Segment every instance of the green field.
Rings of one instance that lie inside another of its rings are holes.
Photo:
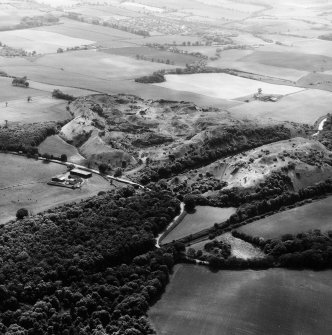
[[[53,135],[46,138],[38,147],[38,151],[42,154],[47,153],[54,156],[59,157],[63,154],[67,154],[67,160],[71,162],[73,162],[79,164],[84,160],[84,158],[78,151],[75,147],[67,143],[61,138],[57,135]]]
[[[230,215],[234,214],[236,209],[232,207],[228,208],[220,208],[208,206],[197,206],[194,214],[187,214],[178,226],[175,227],[162,241],[162,243],[169,243],[173,241],[189,235],[200,231],[204,229],[212,227],[216,223],[220,223],[224,221],[230,217]]]
[[[123,48],[114,48],[103,50],[103,52],[121,56],[136,57],[136,55],[143,56],[147,58],[147,59],[151,61],[153,59],[156,63],[158,60],[166,62],[168,59],[171,63],[173,62],[177,65],[185,66],[186,64],[190,64],[198,60],[198,58],[193,56],[182,54],[178,54],[166,51],[159,50],[154,48],[144,47],[125,47]]]
[[[332,103],[332,92],[310,89],[286,96],[277,102],[272,103],[257,101],[253,101],[230,109],[231,114],[235,117],[249,119],[272,119],[280,121],[286,121],[306,123],[313,125],[320,117],[325,115],[330,112],[331,108],[330,107]]]
[[[292,271],[280,269],[275,269],[263,271],[221,271],[213,273],[203,266],[184,265],[176,265],[174,273],[164,295],[150,310],[149,316],[158,334],[167,335],[189,334],[194,335],[217,335],[221,334],[236,335],[326,335],[332,334],[332,320],[330,316],[332,312],[332,301],[331,270],[318,272],[308,271]]]
[[[319,229],[323,231],[327,231],[332,229],[332,198],[331,196],[326,199],[315,201],[309,204],[282,212],[251,223],[240,228],[238,230],[246,234],[266,238],[277,238],[284,234],[294,234],[307,231],[313,229]]]
[[[242,97],[251,96],[256,93],[259,88],[261,88],[265,94],[285,95],[298,92],[304,89],[298,87],[283,85],[277,85],[232,75],[224,73],[197,73],[199,74],[177,75],[166,75],[166,82],[155,84],[153,85],[157,86],[172,89],[172,90],[185,91],[200,94],[210,97],[224,99],[234,99]]]
[[[0,77],[0,107],[2,107],[4,102],[12,100],[21,99],[26,99],[28,95],[33,96],[47,96],[48,94],[44,92],[37,89],[29,88],[25,88],[12,86],[12,78],[2,77]],[[0,63],[1,61],[1,56],[0,58]]]
[[[61,121],[66,120],[71,118],[70,114],[65,107],[66,103],[62,100],[57,100],[50,97],[38,97],[31,95],[32,99],[32,102],[27,102],[27,98],[25,98],[7,101],[8,105],[6,106],[5,102],[2,102],[0,106],[0,124],[4,124],[4,120],[8,120],[10,122],[29,123],[49,121]]]
[[[0,184],[0,210],[1,214],[0,223],[1,225],[14,218],[17,210],[23,206],[34,213],[40,212],[50,208],[56,206],[66,203],[80,200],[96,194],[100,191],[111,189],[109,183],[99,176],[95,175],[84,183],[81,189],[74,190],[66,188],[46,185],[53,176],[66,172],[66,166],[54,163],[46,163],[45,162],[9,154],[0,154],[0,173],[1,177]]]
[[[94,41],[99,45],[103,47],[109,47],[107,48],[129,46],[139,42],[144,37],[137,35],[133,34],[123,31],[107,27],[95,25],[90,24],[71,20],[63,18],[62,17],[61,22],[62,23],[57,25],[34,28],[34,30],[39,31],[45,31],[65,35],[74,38],[82,38],[83,35],[85,39]]]
[[[276,52],[262,51],[258,51],[254,53],[241,59],[242,62],[251,62],[274,66],[278,67],[295,69],[303,71],[324,71],[332,69],[332,58],[330,57],[320,55],[308,54],[292,52]]]

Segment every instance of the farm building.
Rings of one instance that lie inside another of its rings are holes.
[[[92,173],[88,171],[83,170],[76,168],[72,170],[71,169],[70,174],[84,178],[88,178],[92,177]]]
[[[54,177],[52,177],[52,181],[57,182],[64,182],[68,179],[67,178],[66,174],[62,174],[58,175]]]

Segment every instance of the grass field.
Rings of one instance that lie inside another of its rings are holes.
[[[2,77],[0,77],[0,109],[3,105],[3,102],[19,99],[26,99],[28,95],[29,96],[44,96],[48,95],[48,94],[44,92],[37,89],[34,89],[30,87],[28,88],[16,87],[12,86],[12,78]],[[1,61],[1,56],[0,58],[0,63]]]
[[[221,334],[236,335],[327,335],[332,333],[332,320],[330,316],[332,312],[332,287],[330,283],[332,271],[294,271],[279,269],[275,269],[263,271],[220,271],[214,274],[204,267],[184,264],[176,266],[173,275],[164,295],[149,311],[149,316],[158,334],[167,335],[189,334],[194,335],[217,335]]]
[[[328,197],[328,198],[321,200],[296,208],[285,211],[251,223],[240,228],[238,230],[252,236],[257,236],[265,238],[277,238],[284,234],[294,234],[308,231],[312,229],[320,229],[323,231],[327,231],[332,229],[332,219],[331,221],[332,213],[332,197]]]
[[[232,207],[228,208],[221,208],[206,206],[197,206],[195,214],[187,214],[178,226],[177,226],[163,239],[162,243],[168,243],[178,239],[200,231],[204,229],[212,227],[214,223],[219,223],[224,221],[230,217],[230,215],[235,214],[235,208]]]
[[[210,62],[211,66],[222,67],[227,67],[241,71],[257,74],[263,77],[265,76],[287,80],[295,82],[304,76],[308,74],[308,72],[293,69],[267,65],[257,63],[249,62],[226,62],[222,57],[221,59],[213,62]]]
[[[312,89],[306,90],[284,97],[276,103],[267,103],[259,101],[255,101],[232,108],[229,111],[236,117],[248,119],[263,119],[263,118],[267,119],[271,118],[280,121],[289,121],[307,123],[313,125],[320,117],[325,115],[331,111],[330,107],[332,103],[332,95],[330,92]]]
[[[19,30],[6,31],[0,32],[0,41],[6,44],[11,47],[26,50],[27,52],[31,52],[36,51],[38,54],[53,53],[57,52],[57,49],[60,48],[66,49],[68,47],[73,47],[93,44],[95,42],[90,40],[79,38],[74,38],[64,35],[52,32],[35,30],[31,29],[23,29]]]
[[[94,25],[62,18],[60,24],[51,26],[47,26],[35,28],[32,30],[41,31],[45,31],[65,35],[74,38],[78,39],[82,38],[83,35],[85,39],[95,41],[99,45],[105,47],[111,48],[121,46],[119,47],[134,45],[131,43],[140,43],[139,41],[143,40],[143,37],[138,35],[133,34],[123,31],[107,27],[96,25]]]
[[[0,106],[0,121],[1,125],[6,119],[10,122],[32,123],[36,122],[53,121],[62,121],[71,118],[70,113],[65,109],[66,103],[62,100],[53,99],[49,96],[37,96],[31,95],[32,101],[28,103],[26,97],[24,98],[13,100],[8,101],[8,106],[6,106],[5,102],[2,102]]]
[[[285,68],[289,68],[298,70],[303,71],[324,71],[332,69],[332,58],[330,57],[320,55],[299,53],[295,52],[279,52],[257,51],[252,54],[245,57],[240,61],[245,62],[250,62],[279,67]]]
[[[254,80],[244,78],[230,75],[223,73],[212,73],[210,74],[201,74],[179,75],[166,75],[166,82],[158,84],[153,84],[155,85],[181,91],[187,91],[200,94],[211,97],[226,99],[234,99],[251,95],[257,92],[258,88],[262,88],[263,92],[267,94],[279,94],[283,95],[297,92],[304,89],[301,88],[283,85],[276,85]]]
[[[0,184],[0,211],[1,213],[0,224],[3,224],[12,219],[15,218],[16,212],[19,208],[24,207],[33,212],[36,213],[67,202],[77,201],[96,194],[102,190],[107,190],[111,187],[108,182],[101,177],[96,175],[86,181],[81,189],[74,190],[55,186],[50,186],[46,184],[52,177],[67,170],[65,166],[54,163],[46,163],[36,160],[8,154],[0,154],[1,163],[0,166],[0,173],[1,177]]]
[[[39,146],[38,149],[41,154],[47,153],[59,157],[63,154],[67,154],[67,160],[71,162],[73,162],[79,164],[84,160],[84,158],[78,151],[75,147],[67,143],[57,135],[47,137]]]
[[[12,60],[5,61],[0,65],[4,71],[13,75],[22,76],[24,72],[30,79],[41,82],[49,83],[58,78],[62,79],[63,86],[73,86],[67,82],[66,77],[73,78],[76,76],[85,77],[85,81],[77,83],[76,87],[86,87],[86,81],[95,79],[102,80],[110,80],[133,79],[140,76],[150,74],[155,71],[162,69],[168,69],[174,67],[164,64],[160,64],[137,60],[130,57],[119,56],[91,50],[83,51],[67,52],[59,54],[50,54],[41,57],[32,62],[24,59]]]
[[[154,59],[155,63],[158,60],[163,60],[165,63],[167,59],[177,65],[185,66],[186,64],[190,64],[197,61],[197,57],[192,56],[183,54],[178,54],[166,51],[158,50],[153,48],[145,47],[126,47],[124,48],[112,48],[107,50],[103,50],[104,53],[108,53],[121,56],[136,57],[136,55],[143,56],[150,60]]]

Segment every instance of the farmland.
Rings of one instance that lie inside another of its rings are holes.
[[[69,144],[57,135],[52,135],[54,136],[50,136],[43,141],[38,147],[38,151],[42,154],[48,153],[46,154],[52,155],[56,157],[60,157],[63,153],[67,156],[67,160],[74,163],[81,164],[84,159],[84,158],[78,151],[75,147]]]
[[[267,239],[280,237],[281,235],[288,234],[295,234],[315,229],[319,229],[323,231],[327,231],[332,229],[332,223],[331,219],[332,213],[332,205],[331,207],[332,196],[325,199],[316,201],[309,204],[282,212],[275,214],[272,216],[254,222],[240,228],[239,231],[243,232],[249,235],[262,237]]]
[[[230,109],[231,114],[235,117],[250,119],[272,119],[280,121],[287,121],[307,123],[313,125],[320,117],[325,115],[330,112],[330,105],[332,102],[332,94],[329,92],[314,89],[310,90],[305,90],[287,96],[275,103],[266,104],[259,101],[255,101],[235,107]]]
[[[195,213],[191,214],[187,213],[183,220],[163,239],[162,243],[168,243],[181,238],[200,231],[204,229],[212,227],[214,223],[220,223],[224,221],[229,218],[229,216],[235,213],[235,208],[218,208],[206,206],[197,206]]]
[[[330,317],[332,310],[332,291],[330,283],[331,271],[314,272],[310,271],[294,271],[277,269],[262,271],[222,271],[214,274],[204,267],[189,265],[178,265],[175,269],[165,294],[152,308],[149,313],[152,322],[158,334],[168,335],[183,334],[219,334],[280,335],[309,334],[313,335],[330,334],[332,330],[332,323]]]
[[[71,118],[70,113],[65,109],[66,104],[62,101],[52,99],[50,96],[38,96],[36,97],[32,95],[32,101],[28,102],[26,97],[30,95],[27,94],[24,98],[12,100],[6,100],[8,103],[7,107],[3,101],[0,107],[0,122],[2,123],[7,120],[11,123],[15,122],[26,123],[32,123],[36,121],[36,117],[39,122],[48,121],[61,121],[66,120]]]
[[[332,7],[327,0],[169,0],[165,2],[158,0],[0,0],[0,229],[0,334],[147,334],[182,335],[332,335],[331,247],[332,243],[332,117]],[[73,167],[71,163],[98,170],[77,189],[47,185],[50,180]],[[28,209],[29,217],[14,221],[19,208]],[[299,234],[292,241],[284,234]],[[56,88],[64,93],[51,97]],[[56,163],[48,159],[48,155],[56,156]],[[117,181],[117,177],[128,179],[125,183]],[[236,235],[236,230],[250,236]]]
[[[84,183],[81,189],[74,190],[66,188],[50,186],[46,183],[53,177],[66,171],[66,167],[62,165],[54,163],[45,163],[41,161],[8,154],[0,154],[1,161],[0,170],[1,177],[0,186],[0,209],[2,213],[0,223],[3,224],[14,218],[17,210],[23,206],[34,213],[40,212],[55,206],[63,204],[67,202],[77,201],[97,194],[99,191],[111,189],[109,183],[99,176],[94,175]]]
[[[154,85],[168,88],[174,90],[187,91],[204,95],[209,97],[225,99],[234,99],[251,95],[257,92],[258,88],[262,88],[263,92],[270,94],[279,94],[283,95],[301,91],[303,89],[295,87],[282,85],[276,85],[230,75],[223,73],[215,73],[211,74],[201,74],[179,75],[166,75],[166,82],[159,84],[154,84]]]
[[[116,55],[125,56],[136,58],[136,56],[143,57],[150,61],[157,62],[169,63],[184,66],[187,64],[190,64],[198,60],[193,56],[181,54],[176,54],[171,52],[158,50],[153,48],[143,47],[127,47],[125,48],[112,48],[107,50],[103,50],[103,52],[112,54]]]
[[[31,29],[25,29],[23,30],[17,30],[0,32],[0,41],[14,48],[21,48],[28,52],[35,52],[38,54],[52,53],[56,53],[59,47],[63,49],[93,44],[95,42],[88,40],[69,37],[68,36],[52,32],[38,31]]]
[[[302,71],[324,71],[332,69],[332,58],[330,57],[319,55],[298,53],[292,52],[268,52],[258,51],[242,59],[242,61],[249,62],[254,62],[277,67],[290,68]]]
[[[107,48],[129,46],[137,43],[141,40],[143,40],[143,37],[119,30],[108,27],[99,26],[77,21],[75,21],[63,18],[61,24],[50,26],[34,28],[33,30],[38,31],[54,33],[64,35],[76,39],[81,39],[83,35],[85,39],[93,41],[96,44],[102,47]]]

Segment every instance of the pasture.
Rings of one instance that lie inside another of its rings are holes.
[[[257,51],[241,59],[242,62],[256,63],[261,64],[285,68],[289,68],[298,70],[303,71],[321,71],[332,70],[332,57],[314,54],[306,54],[298,52],[283,52],[261,51]]]
[[[85,51],[77,51],[45,55],[32,62],[22,59],[12,61],[8,61],[8,67],[3,64],[3,70],[10,74],[20,76],[24,73],[32,80],[41,82],[50,83],[55,79],[60,78],[63,86],[73,86],[86,88],[86,82],[97,78],[99,82],[105,80],[113,79],[117,80],[124,79],[133,79],[140,76],[146,75],[161,69],[169,69],[174,67],[169,65],[154,63],[133,59],[129,57],[119,56],[91,50]],[[73,76],[85,77],[84,82],[79,82],[75,85],[67,84],[66,77],[73,78]],[[99,83],[104,87],[106,83]],[[57,86],[62,84],[55,83]],[[9,64],[13,64],[11,67]]]
[[[0,32],[0,41],[6,44],[11,47],[19,49],[23,49],[28,52],[34,52],[34,51],[38,54],[56,53],[58,48],[63,48],[63,49],[94,44],[95,42],[90,40],[79,38],[74,38],[64,35],[56,33],[44,31],[35,30],[31,29],[23,29],[19,30],[6,31]]]
[[[193,56],[182,54],[178,54],[153,48],[145,47],[126,47],[122,48],[113,48],[102,51],[105,53],[113,54],[115,55],[131,57],[136,58],[137,55],[141,57],[143,56],[149,61],[159,62],[161,61],[166,62],[167,60],[171,63],[178,65],[185,66],[186,64],[190,64],[198,60],[198,58]]]
[[[0,224],[3,224],[14,218],[18,209],[24,207],[35,213],[69,202],[77,201],[95,195],[100,191],[108,190],[111,187],[107,181],[98,175],[94,175],[83,184],[82,188],[73,190],[66,188],[47,185],[47,182],[54,176],[66,172],[66,166],[55,163],[46,163],[42,161],[9,154],[1,154],[0,155],[1,162],[0,167],[0,173],[1,177],[0,184],[0,211],[1,213]]]
[[[295,234],[308,231],[314,229],[319,229],[324,232],[332,229],[332,223],[331,219],[332,215],[332,198],[331,196],[325,199],[316,201],[309,204],[278,213],[260,220],[251,223],[241,227],[238,230],[246,234],[266,238],[277,238],[285,234]]]
[[[262,78],[269,77],[296,82],[309,73],[307,72],[293,69],[267,65],[257,63],[249,62],[234,61],[225,62],[225,61],[222,55],[221,58],[222,59],[211,62],[210,63],[211,66],[220,67],[227,67],[241,71],[257,74],[262,76]],[[223,53],[220,54],[223,55]]]
[[[32,87],[26,88],[12,86],[12,78],[2,77],[0,77],[0,108],[4,105],[3,103],[7,101],[19,99],[25,99],[29,96],[33,96],[35,97],[40,96],[44,96],[48,95],[48,94],[44,92],[37,89],[33,89]],[[0,56],[0,63],[1,61],[2,60]]]
[[[148,314],[152,323],[158,334],[169,335],[185,334],[198,335],[204,334],[215,335],[220,334],[237,335],[241,334],[252,335],[289,335],[300,334],[313,335],[332,334],[332,321],[330,317],[332,310],[332,287],[330,283],[332,270],[318,272],[310,271],[295,271],[280,269],[274,269],[262,271],[221,271],[213,273],[204,267],[184,264],[175,266],[174,272],[163,296],[150,310]]]
[[[70,113],[65,109],[66,103],[62,100],[53,99],[49,96],[37,96],[31,95],[33,101],[27,102],[27,97],[8,101],[8,105],[6,106],[5,102],[2,102],[0,106],[0,121],[1,125],[6,119],[10,122],[31,123],[49,121],[62,121],[71,118]],[[26,97],[31,93],[27,92]]]
[[[253,101],[249,103],[240,105],[233,108],[229,109],[230,113],[235,117],[246,119],[272,119],[280,121],[288,121],[306,123],[313,125],[319,118],[330,112],[330,107],[332,103],[332,93],[325,91],[312,89],[308,89],[297,93],[286,96],[274,103],[269,103],[258,101]]]
[[[80,165],[85,158],[78,152],[78,149],[71,145],[66,142],[60,137],[57,135],[47,137],[38,147],[39,154],[43,154],[47,153],[54,156],[59,157],[63,154],[67,154],[67,159],[69,162],[73,162]]]
[[[129,46],[143,39],[143,37],[138,35],[132,34],[131,33],[99,25],[94,25],[86,23],[63,18],[62,18],[60,24],[51,26],[45,26],[32,29],[38,31],[43,31],[65,35],[72,38],[79,39],[83,36],[87,39],[93,41],[100,46],[108,48]]]
[[[53,67],[51,60],[48,65],[40,64],[39,60],[32,62],[22,58],[11,59],[7,58],[0,58],[1,64],[0,69],[17,76],[23,76],[27,75],[29,79],[41,83],[45,83],[56,86],[80,88],[84,90],[90,90],[110,94],[124,93],[137,95],[145,99],[163,99],[177,101],[191,101],[201,106],[213,106],[221,108],[229,108],[240,104],[242,102],[208,97],[201,94],[179,91],[152,85],[140,84],[122,77],[127,72],[133,79],[135,72],[129,74],[124,63],[125,71],[121,72],[116,70],[116,68],[108,67],[107,70],[111,72],[117,71],[119,76],[114,75],[110,78],[105,78],[103,69],[105,69],[101,63],[97,63],[93,61],[93,52],[81,51],[80,56],[77,60],[79,67],[75,65],[75,58],[68,67],[63,68],[60,62]],[[167,65],[148,62],[138,61],[128,57],[120,57],[133,66],[136,65],[139,69],[139,64],[143,64],[138,71],[142,75],[151,74],[152,68],[159,69],[170,67]],[[88,60],[86,62],[93,68],[86,72],[84,57]],[[100,52],[95,52],[98,61],[98,55],[107,55]],[[59,54],[40,57],[42,58],[54,56],[55,59]],[[121,56],[116,56],[108,55],[109,59]],[[67,53],[72,55],[77,52]],[[89,56],[83,56],[88,54]]]
[[[192,214],[187,213],[183,220],[162,240],[162,243],[169,243],[173,241],[195,233],[200,231],[204,229],[212,227],[215,223],[219,223],[223,222],[228,219],[231,215],[235,213],[236,209],[232,207],[228,208],[220,208],[208,206],[196,206],[196,211]]]
[[[265,94],[276,94],[285,95],[301,91],[304,89],[296,87],[283,85],[277,85],[235,76],[223,73],[208,73],[210,74],[200,73],[201,74],[178,75],[166,75],[166,82],[155,84],[154,85],[175,90],[191,92],[204,95],[209,97],[225,99],[234,99],[251,95],[257,93],[258,88],[261,88]]]

